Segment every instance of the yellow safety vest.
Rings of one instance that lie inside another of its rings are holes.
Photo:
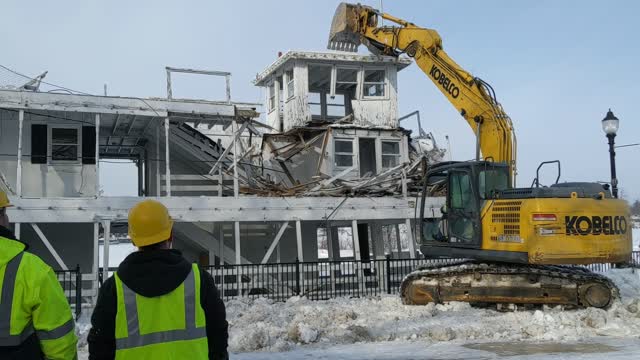
[[[117,304],[115,335],[116,343],[116,359],[187,359],[191,360],[208,359],[208,344],[206,330],[206,321],[204,311],[200,303],[200,273],[196,264],[192,264],[192,269],[182,284],[168,294],[156,297],[145,297],[136,293],[124,284],[116,273],[114,277],[116,286]]]
[[[0,236],[0,347],[20,345],[35,332],[40,344],[41,349],[47,359],[75,359],[77,352],[76,348],[77,340],[75,333],[75,325],[67,299],[53,270],[37,256],[24,252],[25,245],[19,242]]]

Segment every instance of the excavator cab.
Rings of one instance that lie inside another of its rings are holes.
[[[430,247],[448,247],[479,249],[482,244],[482,210],[486,201],[491,201],[497,193],[509,188],[509,169],[506,164],[483,161],[476,162],[452,162],[440,164],[427,172],[423,186],[421,206],[419,240],[420,244]],[[446,199],[445,205],[440,208],[440,217],[434,209],[426,209],[425,198],[444,194]]]

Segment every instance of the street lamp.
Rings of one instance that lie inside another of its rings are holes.
[[[611,182],[613,197],[616,198],[618,197],[618,191],[616,174],[615,161],[615,150],[614,139],[618,130],[619,126],[619,120],[612,112],[610,108],[606,116],[602,121],[602,126],[605,133],[608,139],[610,157],[611,177]]]

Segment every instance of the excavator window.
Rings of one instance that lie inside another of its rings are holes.
[[[472,177],[470,173],[465,171],[451,171],[449,177],[449,208],[448,221],[450,228],[450,241],[471,244],[477,237],[475,233],[474,217],[477,212],[477,208],[472,183]]]
[[[450,207],[453,209],[458,209],[468,211],[473,211],[474,205],[471,187],[471,178],[469,174],[465,172],[453,172],[451,175],[451,186],[449,190],[451,195],[451,202]]]
[[[508,189],[509,185],[508,172],[504,169],[487,169],[485,170],[481,170],[479,174],[479,192],[480,198],[484,200],[493,198],[494,191],[499,191]]]

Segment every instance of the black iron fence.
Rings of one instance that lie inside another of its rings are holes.
[[[292,296],[305,296],[312,299],[321,300],[338,297],[355,297],[397,293],[403,278],[417,267],[423,265],[442,265],[462,259],[395,259],[388,258],[364,261],[356,261],[352,260],[342,261],[299,262],[268,264],[215,265],[204,267],[213,277],[225,301],[241,295],[250,298],[265,297],[277,300],[284,300]],[[598,272],[606,271],[616,265],[608,264],[592,264],[585,267]],[[632,264],[640,264],[640,251],[635,251],[632,257]]]
[[[347,260],[337,261],[295,262],[285,263],[226,265],[211,265],[203,268],[213,276],[222,297],[226,300],[239,296],[254,298],[265,297],[277,300],[285,300],[293,296],[305,296],[312,299],[321,300],[339,297],[355,297],[397,293],[403,278],[417,267],[423,265],[443,265],[463,259],[396,259],[386,258],[363,261]],[[73,282],[66,280],[79,275],[77,269],[58,273],[61,283],[69,285],[65,290],[72,304],[76,303],[76,312],[78,312],[80,301],[80,291],[77,287],[78,281]],[[602,272],[609,270],[615,265],[607,263],[586,265],[592,271]],[[633,251],[631,264],[640,264],[640,251]],[[98,273],[98,279],[100,286],[104,280],[101,267]],[[109,273],[115,272],[118,268],[110,267]]]
[[[82,275],[79,264],[75,269],[63,270],[59,270],[55,271],[56,275],[70,304],[75,311],[76,317],[77,319],[81,313],[82,305]]]

